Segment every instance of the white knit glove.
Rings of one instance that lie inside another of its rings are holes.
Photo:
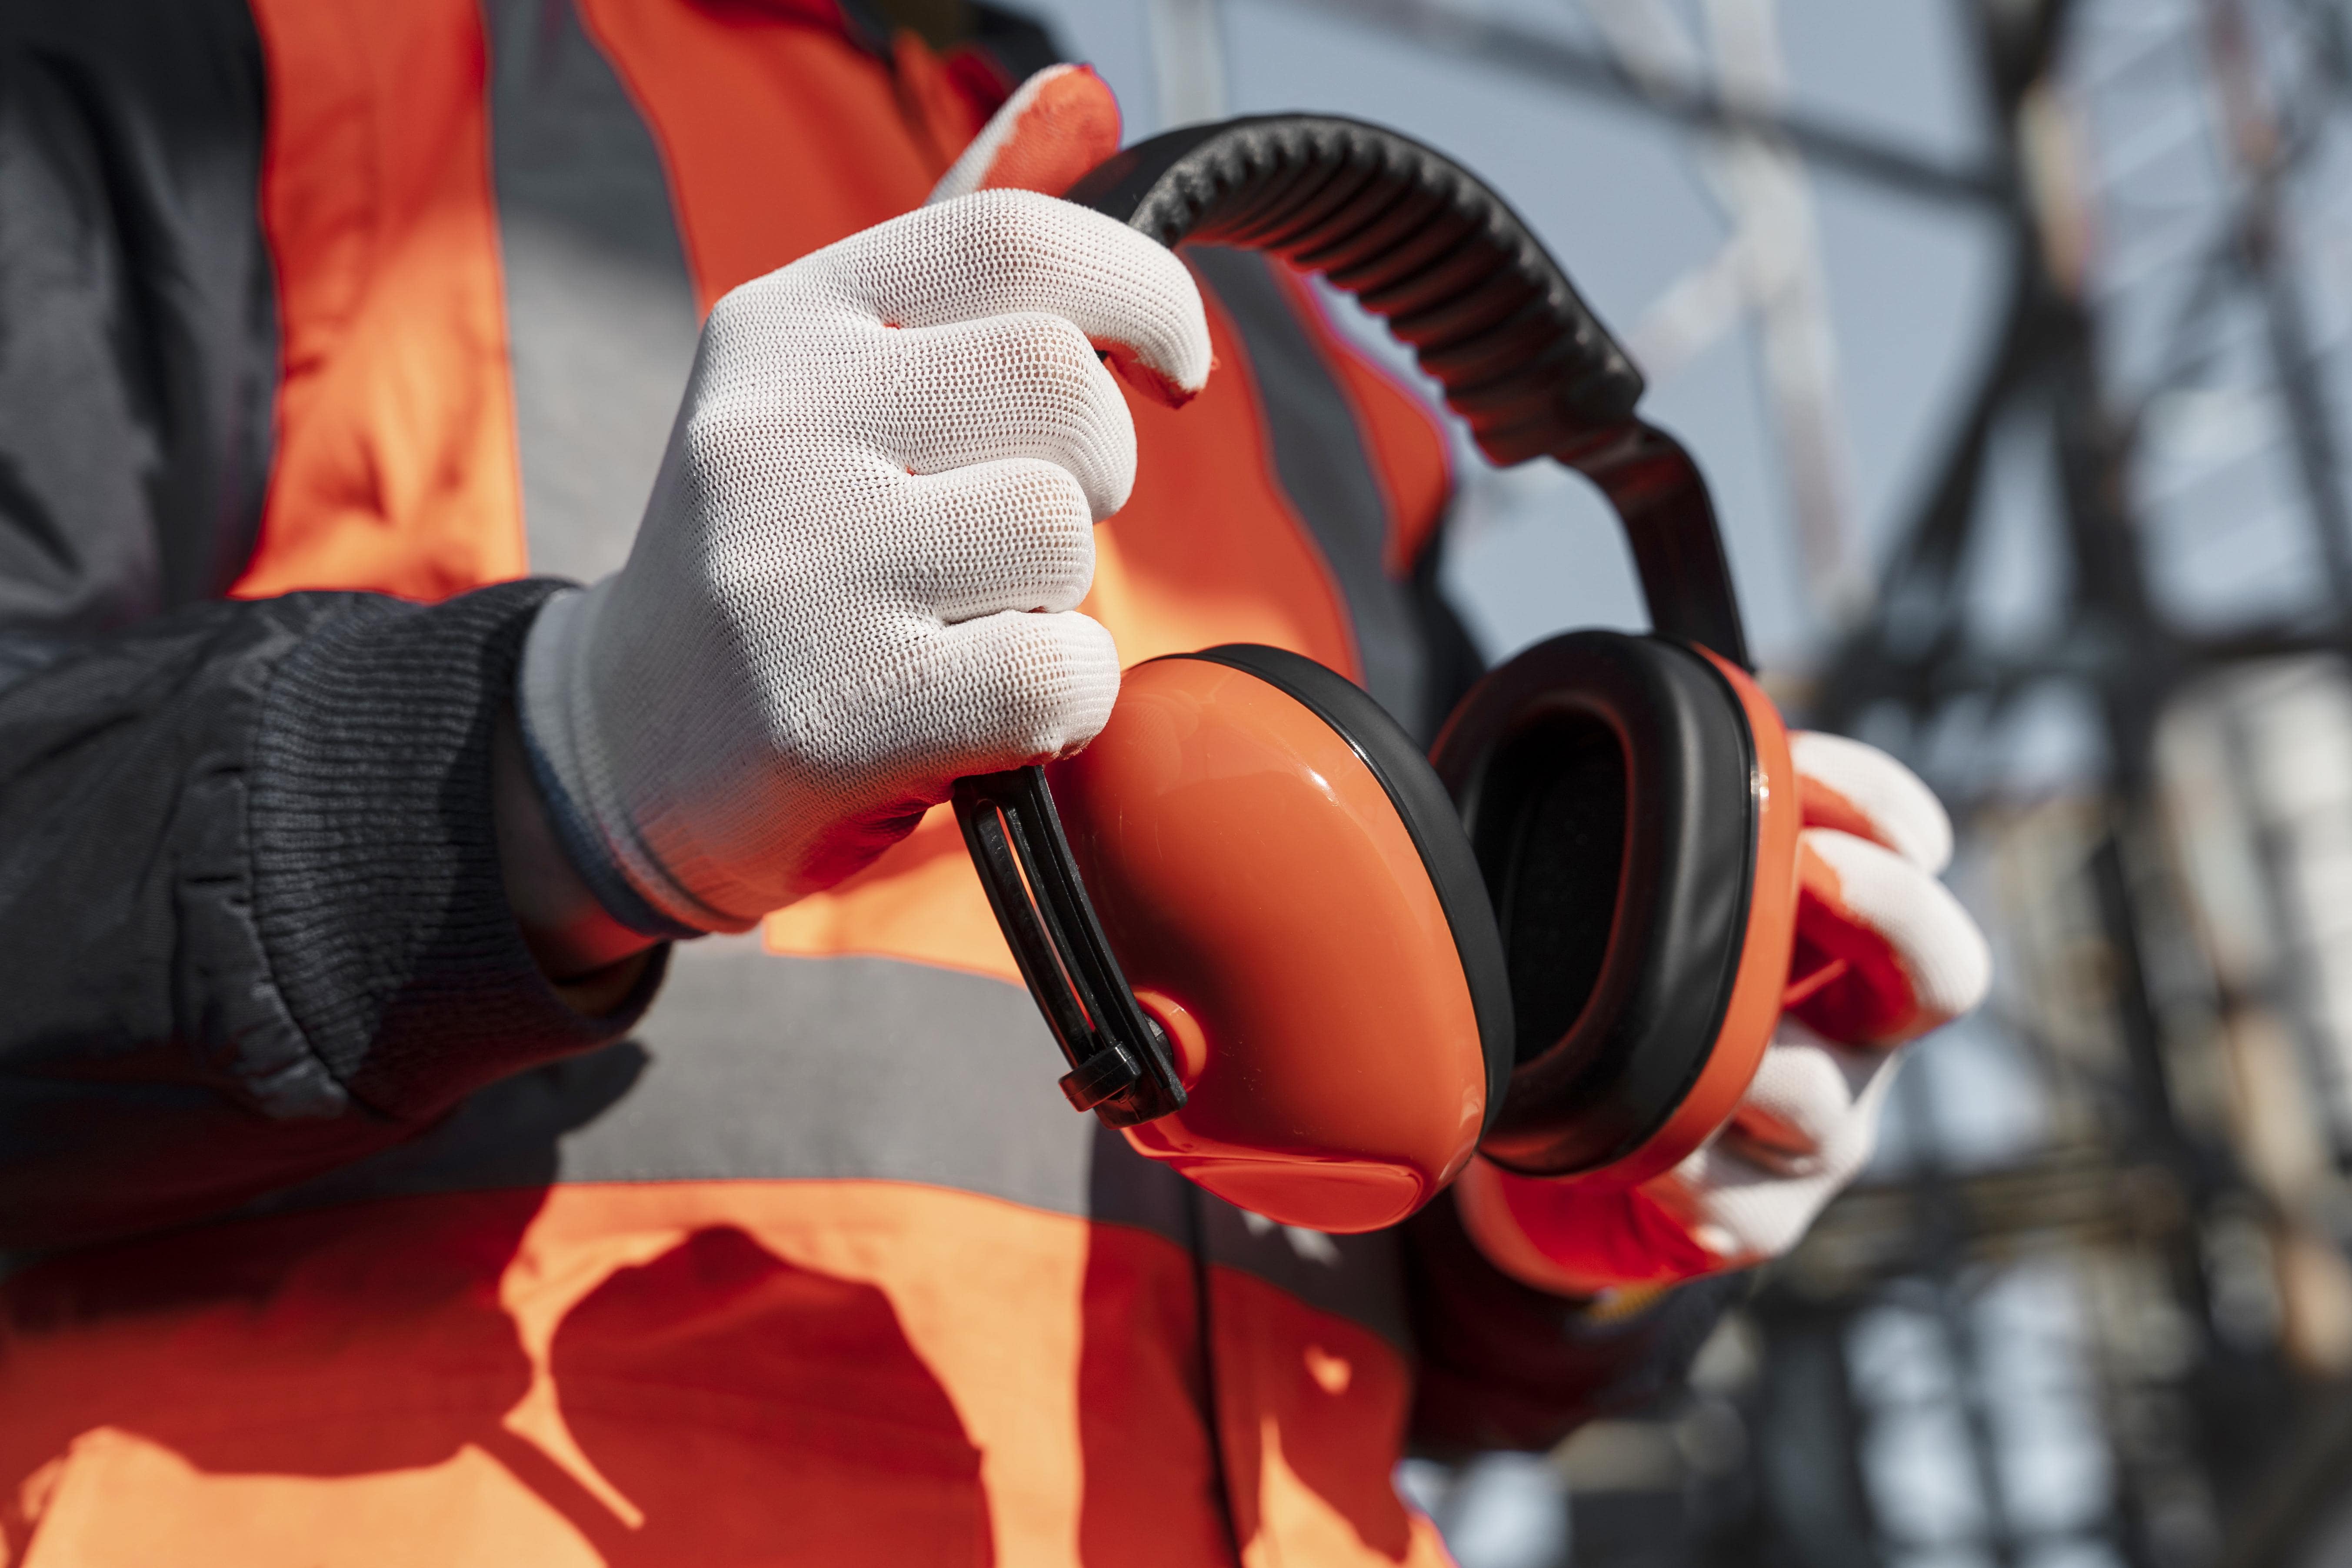
[[[850,875],[906,833],[959,777],[1052,758],[1083,746],[1105,723],[1118,689],[1118,656],[1105,628],[1074,611],[1094,572],[1093,524],[1124,505],[1136,472],[1133,423],[1100,354],[1137,367],[1139,383],[1163,396],[1187,396],[1205,383],[1211,354],[1202,305],[1185,268],[1161,246],[1097,214],[1024,190],[993,189],[962,196],[879,225],[730,292],[713,308],[666,459],[627,565],[614,576],[549,602],[529,635],[520,711],[535,773],[568,854],[615,919],[649,935],[748,928],[765,912]]]
[[[1951,858],[1952,829],[1938,802],[1916,777],[1882,752],[1843,737],[1801,732],[1791,737],[1805,821],[1800,835],[1798,940],[1781,1018],[1757,1075],[1728,1125],[1674,1169],[1633,1188],[1607,1178],[1530,1179],[1475,1160],[1457,1189],[1463,1220],[1491,1259],[1530,1284],[1579,1295],[1669,1283],[1764,1261],[1791,1248],[1826,1205],[1868,1162],[1902,1044],[1975,1008],[1990,984],[1990,951],[1973,921],[1937,879]]]

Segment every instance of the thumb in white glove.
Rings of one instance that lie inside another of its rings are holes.
[[[1181,397],[1202,386],[1211,363],[1205,320],[1194,284],[1171,252],[1106,217],[1027,191],[989,189],[872,227],[730,293],[713,309],[665,462],[627,565],[614,577],[548,603],[526,644],[519,712],[534,773],[568,855],[616,920],[650,936],[748,928],[765,912],[856,871],[903,834],[962,776],[1045,760],[1080,747],[1106,722],[1119,682],[1117,652],[1105,628],[1074,610],[1092,582],[1092,525],[1124,504],[1136,471],[1133,423],[1100,353],[1134,361],[1150,390]]]
[[[1475,1160],[1458,1187],[1464,1222],[1495,1262],[1530,1284],[1578,1295],[1679,1281],[1783,1255],[1869,1160],[1901,1044],[1976,1007],[1990,984],[1990,955],[1981,933],[1937,878],[1951,856],[1951,827],[1940,805],[1915,775],[1876,749],[1840,737],[1803,732],[1791,737],[1806,824],[1800,833],[1798,939],[1781,1017],[1754,1079],[1727,1125],[1673,1170],[1633,1187],[1606,1178],[1530,1179]]]

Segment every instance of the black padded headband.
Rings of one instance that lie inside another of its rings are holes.
[[[1507,467],[1545,454],[1584,473],[1606,494],[1626,531],[1655,631],[1749,666],[1744,632],[1709,496],[1695,463],[1674,438],[1633,416],[1643,378],[1546,250],[1499,195],[1448,158],[1391,130],[1338,117],[1277,114],[1175,130],[1121,152],[1086,175],[1067,195],[1172,247],[1190,239],[1266,252],[1328,279],[1384,321],[1437,382],[1489,459]]]

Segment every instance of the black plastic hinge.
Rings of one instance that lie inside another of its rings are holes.
[[[1074,1108],[1093,1112],[1113,1128],[1141,1124],[1181,1109],[1187,1100],[1166,1037],[1138,1004],[1097,916],[1068,845],[1042,767],[1030,767],[957,780],[952,803],[971,856],[1017,964],[1070,1068],[1059,1084]]]

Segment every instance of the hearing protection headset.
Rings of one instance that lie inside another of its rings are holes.
[[[1694,462],[1673,438],[1633,416],[1643,381],[1548,253],[1496,195],[1450,160],[1389,130],[1331,117],[1271,116],[1179,130],[1118,153],[1069,195],[1172,247],[1190,239],[1258,249],[1324,276],[1389,323],[1498,465],[1548,455],[1586,475],[1608,498],[1625,528],[1654,628],[1647,637],[1579,630],[1534,647],[1486,675],[1452,713],[1428,759],[1365,691],[1313,660],[1276,648],[1238,644],[1148,662],[1128,672],[1112,719],[1085,752],[1053,764],[959,781],[955,809],[1000,925],[1069,1066],[1064,1093],[1211,1191],[1277,1221],[1344,1233],[1394,1223],[1431,1198],[1478,1151],[1511,1170],[1633,1184],[1672,1167],[1727,1120],[1755,1073],[1778,1014],[1792,944],[1798,799],[1782,721],[1749,676],[1744,635],[1710,500]]]

